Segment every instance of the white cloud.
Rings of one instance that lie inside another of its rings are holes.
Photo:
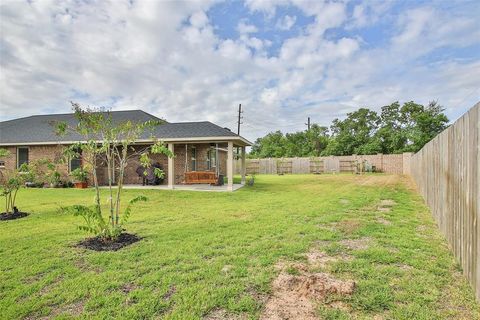
[[[249,24],[245,23],[244,21],[240,21],[240,22],[237,27],[237,31],[241,34],[243,35],[244,34],[254,33],[258,31],[258,29],[256,26]]]
[[[289,30],[292,28],[296,21],[296,16],[292,16],[286,15],[285,16],[278,20],[277,19],[276,27],[281,30]]]
[[[241,35],[228,38],[218,36],[209,15],[210,2],[186,2],[124,1],[88,3],[74,1],[54,2],[0,2],[0,17],[2,24],[0,39],[0,118],[6,119],[33,114],[70,111],[69,101],[123,109],[140,108],[172,121],[210,120],[222,126],[234,127],[238,102],[245,106],[244,134],[251,139],[272,130],[301,130],[306,116],[311,116],[313,121],[328,124],[335,117],[360,106],[377,107],[396,100],[415,100],[426,103],[432,98],[447,106],[452,118],[479,99],[478,87],[480,70],[479,60],[443,59],[436,63],[418,62],[418,58],[442,47],[463,47],[478,43],[480,29],[474,15],[464,16],[425,7],[404,11],[396,15],[389,12],[389,19],[397,19],[395,32],[382,47],[366,47],[358,36],[326,38],[325,31],[334,28],[354,28],[374,24],[384,12],[367,5],[353,11],[349,19],[345,3],[292,1],[288,3],[272,1],[246,1],[251,12],[265,12],[267,18],[275,17],[277,5],[292,5],[314,20],[308,25],[300,25],[300,19],[291,15],[282,17],[283,26],[301,30],[296,36],[280,40],[274,53],[268,51],[272,44],[272,39],[263,38],[260,26],[247,23],[248,17],[232,22]],[[279,20],[268,20],[273,30]]]

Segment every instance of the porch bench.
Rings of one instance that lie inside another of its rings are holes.
[[[217,178],[215,172],[207,171],[191,171],[189,172],[185,172],[185,183],[188,184],[216,184],[217,182]]]

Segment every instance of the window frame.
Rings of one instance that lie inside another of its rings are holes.
[[[73,169],[72,168],[72,162],[73,160],[77,160],[79,161],[79,165],[78,168],[82,168],[83,167],[82,154],[81,150],[80,150],[78,159],[76,158],[71,157],[69,160],[69,171],[70,173],[77,168]]]
[[[26,163],[28,166],[30,160],[29,153],[30,148],[26,146],[21,146],[23,147],[17,147],[16,162],[16,168],[19,169],[22,164],[20,164],[20,150],[23,149],[27,151]]]
[[[192,171],[197,171],[197,148],[194,146],[192,146],[191,149],[191,155],[190,159],[191,161]]]
[[[212,169],[217,167],[217,157],[216,150],[211,148],[208,152],[207,155],[208,170],[212,170]]]

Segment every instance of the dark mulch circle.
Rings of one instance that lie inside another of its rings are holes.
[[[12,213],[4,213],[6,212],[0,213],[0,221],[12,220],[21,218],[25,217],[29,215],[29,213],[17,211],[16,211]]]
[[[106,241],[98,237],[88,238],[76,244],[76,247],[84,248],[97,251],[116,251],[120,249],[136,242],[140,241],[142,238],[136,235],[127,233],[122,233],[116,240],[112,241]]]

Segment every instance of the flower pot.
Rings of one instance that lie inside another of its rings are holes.
[[[75,182],[74,184],[75,188],[79,188],[81,189],[88,188],[88,183],[86,182]]]

